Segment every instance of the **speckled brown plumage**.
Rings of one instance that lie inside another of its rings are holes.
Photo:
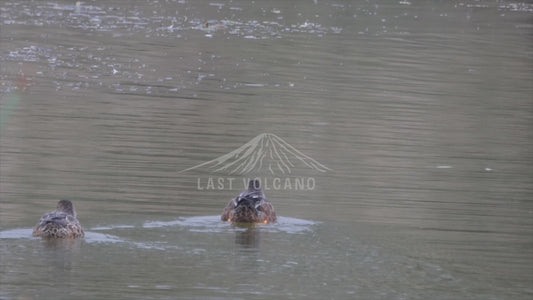
[[[82,227],[76,217],[76,213],[72,202],[68,200],[60,200],[55,211],[43,215],[34,228],[32,236],[46,238],[80,238],[84,237],[84,232]]]

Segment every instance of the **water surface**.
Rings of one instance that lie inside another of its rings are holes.
[[[0,261],[0,298],[92,298],[103,296],[116,298],[249,299],[530,299],[533,295],[533,98],[532,27],[533,6],[527,2],[461,2],[371,1],[356,3],[325,1],[234,1],[230,2],[188,1],[88,1],[3,1],[0,5]],[[231,174],[197,166],[224,156],[264,133],[272,134],[325,167],[319,170],[291,157],[290,173],[271,173],[267,167],[251,174]],[[257,176],[272,184],[275,179],[313,179],[313,189],[271,188],[265,191],[278,212],[279,223],[247,227],[232,226],[217,219],[227,202],[242,191],[242,177]],[[77,241],[44,241],[31,237],[31,228],[42,214],[54,208],[59,199],[73,200],[87,236]],[[208,178],[223,178],[225,186],[208,188]]]

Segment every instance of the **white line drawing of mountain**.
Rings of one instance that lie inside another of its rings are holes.
[[[290,174],[292,169],[298,161],[310,168],[320,172],[325,172],[332,169],[330,169],[312,158],[304,154],[276,135],[271,133],[262,133],[252,139],[240,147],[231,152],[214,159],[181,171],[180,173],[200,168],[204,168],[212,172],[223,172],[231,175],[235,174],[240,175],[252,173],[257,173],[266,168],[274,175],[278,172],[282,174]]]

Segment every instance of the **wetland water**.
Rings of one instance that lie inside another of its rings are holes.
[[[500,1],[316,1],[0,1],[0,299],[92,298],[169,299],[529,299],[533,298],[533,6],[528,2]],[[224,205],[242,191],[248,177],[261,177],[279,217],[278,223],[244,227],[218,221]],[[72,199],[87,237],[72,241],[45,241],[31,237],[31,228],[45,212],[52,210],[59,199]],[[264,154],[260,164],[250,162]]]

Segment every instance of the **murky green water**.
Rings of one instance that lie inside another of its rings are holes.
[[[533,297],[533,34],[533,6],[526,2],[460,2],[372,1],[357,3],[322,1],[205,1],[95,1],[79,2],[3,1],[0,5],[0,299],[64,298],[203,299],[528,299]],[[243,190],[243,180],[259,176],[279,216],[279,223],[241,227],[218,221],[224,205]],[[53,209],[60,198],[73,200],[87,237],[74,241],[47,241],[31,238],[31,228],[43,213]]]

